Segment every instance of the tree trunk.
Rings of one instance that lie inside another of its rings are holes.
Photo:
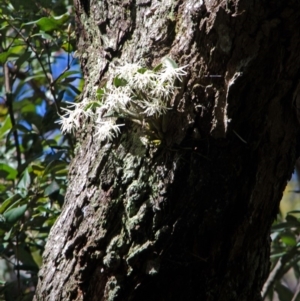
[[[83,98],[90,98],[111,71],[111,62],[141,62],[150,68],[158,64],[163,57],[169,56],[188,72],[174,98],[172,110],[168,112],[161,145],[143,146],[138,138],[144,131],[127,123],[120,136],[109,143],[101,143],[95,139],[92,124],[83,124],[78,139],[80,144],[70,169],[69,187],[62,213],[51,231],[44,255],[44,264],[40,272],[35,300],[144,301],[205,300],[261,300],[260,291],[269,271],[270,227],[278,210],[278,205],[298,154],[297,145],[298,125],[297,116],[298,80],[300,73],[300,4],[298,0],[283,1],[225,0],[185,0],[177,1],[139,0],[117,1],[75,0],[79,55],[86,82]]]

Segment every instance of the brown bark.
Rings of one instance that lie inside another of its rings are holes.
[[[84,125],[79,137],[80,145],[70,171],[70,184],[62,214],[51,231],[45,253],[35,300],[215,300],[261,300],[260,291],[269,271],[269,231],[286,183],[292,172],[297,154],[298,125],[293,100],[297,95],[300,60],[299,51],[300,1],[254,1],[249,0],[207,1],[192,0],[172,1],[129,0],[75,1],[78,23],[78,45],[86,82],[84,97],[91,97],[94,87],[99,86],[109,72],[111,61],[137,62],[142,60],[149,67],[154,66],[166,55],[172,57],[181,66],[188,65],[188,75],[180,86],[180,91],[174,99],[174,107],[167,115],[168,121],[161,147],[144,146],[137,142],[143,130],[128,123],[119,138],[105,145],[94,138],[91,125]]]

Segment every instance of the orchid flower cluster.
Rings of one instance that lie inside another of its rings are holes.
[[[120,117],[124,119],[128,119],[138,124],[143,125],[150,121],[157,120],[161,115],[166,114],[169,108],[171,99],[176,89],[175,83],[177,78],[180,82],[186,74],[185,67],[179,67],[171,58],[165,58],[159,65],[152,70],[143,67],[138,64],[130,64],[128,63],[114,69],[106,85],[103,89],[98,90],[98,100],[92,102],[85,99],[80,103],[72,103],[70,107],[63,109],[66,114],[60,117],[61,129],[63,133],[75,131],[80,128],[80,124],[88,118],[93,118],[96,134],[101,141],[107,140],[111,141],[120,134],[120,128],[125,124],[118,124],[117,121]]]

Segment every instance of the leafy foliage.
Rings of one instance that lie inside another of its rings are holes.
[[[300,283],[300,267],[299,263],[300,259],[300,249],[299,251],[300,243],[299,239],[300,231],[300,210],[295,210],[288,213],[285,219],[279,219],[272,227],[272,231],[271,235],[272,241],[271,258],[272,266],[271,271],[263,289],[263,295],[264,299],[269,298],[269,300],[279,300],[277,298],[282,301],[293,301],[300,300],[300,284],[295,288],[293,283]]]
[[[72,155],[73,139],[69,136],[62,136],[56,121],[66,100],[73,102],[82,85],[82,79],[78,64],[72,53],[75,49],[75,38],[72,13],[70,0],[44,1],[0,1],[0,74],[0,160],[0,259],[0,299],[11,300],[31,300],[37,279],[37,272],[41,263],[41,257],[49,231],[59,213],[64,200],[68,164]]]

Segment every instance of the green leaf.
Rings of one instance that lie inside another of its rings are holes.
[[[67,52],[69,53],[73,51],[73,48],[71,43],[66,42],[60,47],[63,49]]]
[[[46,187],[46,188],[44,192],[44,196],[49,196],[54,194],[58,192],[59,192],[60,188],[60,187],[56,181],[54,181],[56,180],[52,181],[50,185]]]
[[[0,31],[4,29],[9,27],[9,25],[7,21],[5,21],[1,23],[0,26]]]
[[[88,103],[84,108],[85,112],[86,111],[90,109],[93,109],[101,106],[101,103],[97,101],[92,101]]]
[[[79,95],[81,92],[81,91],[77,89],[77,88],[72,85],[68,85],[68,89],[69,87],[73,92],[74,90],[75,94]]]
[[[43,17],[37,21],[29,22],[23,25],[30,25],[37,24],[40,30],[45,32],[54,30],[59,28],[59,25],[51,18]]]
[[[56,172],[56,176],[61,176],[59,177],[63,176],[67,176],[69,171],[66,167],[65,169],[62,169]]]
[[[30,185],[31,181],[30,175],[28,171],[28,168],[26,168],[23,173],[23,175],[21,179],[18,184],[18,188],[25,189],[27,190]]]
[[[37,164],[32,164],[31,166],[33,173],[39,177],[42,177],[44,173],[44,169],[46,169],[42,166]]]
[[[155,67],[154,67],[153,71],[156,72],[162,69],[163,64],[161,62],[160,64]]]
[[[293,233],[288,232],[281,235],[281,240],[285,245],[290,246],[295,246],[297,243],[295,236]]]
[[[11,52],[8,51],[0,53],[0,64],[4,64],[6,62],[8,57],[9,57],[10,53]]]
[[[59,151],[56,153],[52,154],[48,154],[45,159],[45,162],[50,162],[58,160],[60,160],[60,159],[64,154],[65,156],[65,152],[63,151]],[[46,175],[46,170],[45,173]],[[53,146],[52,147],[53,149]]]
[[[9,240],[11,235],[13,232],[13,227],[8,230],[10,231],[6,230],[6,233],[4,237],[4,241],[8,241]],[[5,226],[7,227],[8,226],[6,222]]]
[[[127,81],[125,79],[121,78],[120,79],[117,75],[113,80],[113,83],[115,87],[127,86],[125,85],[127,85]]]
[[[76,76],[78,77],[67,77],[63,80],[61,82],[62,85],[64,85],[74,81],[75,80],[82,78],[80,77]]]
[[[26,101],[22,107],[21,110],[22,113],[31,113],[36,112],[36,107],[32,102]]]
[[[298,223],[298,219],[294,216],[289,214],[286,216],[286,221],[289,222],[291,222]]]
[[[40,36],[44,39],[46,40],[50,40],[50,41],[54,40],[52,36],[41,30],[40,31],[40,32],[31,36],[31,37]]]
[[[24,52],[17,60],[15,64],[20,67],[21,67],[24,62],[29,60],[30,56],[31,56],[31,52]]]
[[[1,213],[0,215],[0,223],[4,223],[5,222],[5,218]],[[1,254],[1,249],[0,252]]]
[[[64,170],[66,166],[66,162],[65,162],[61,160],[53,160],[55,161],[51,161],[47,166],[44,173],[45,175],[49,173],[53,173],[55,174],[59,171]]]
[[[17,45],[10,47],[7,51],[0,53],[0,63],[3,64],[7,61],[8,58],[14,56],[12,57],[19,56],[20,56],[22,52],[25,48],[25,46],[23,45]]]
[[[105,89],[98,89],[96,93],[97,97],[98,100],[102,100],[103,97],[105,93]]]
[[[48,139],[43,141],[42,142],[43,147],[58,147],[57,142],[56,140],[52,139]]]
[[[270,256],[271,259],[273,259],[281,257],[285,255],[287,253],[285,252],[281,252],[279,253],[275,253]]]
[[[139,68],[137,72],[143,74],[149,69],[146,68],[140,68],[140,70]]]
[[[280,231],[292,228],[293,227],[299,227],[300,225],[300,224],[297,220],[297,222],[293,221],[293,222],[288,221],[290,222],[286,222],[278,224],[272,226],[271,230],[272,232],[276,231]]]
[[[17,175],[18,175],[18,171],[14,168],[6,164],[0,163],[0,177],[5,178],[7,180],[12,180],[16,179]]]
[[[52,212],[52,210],[47,208],[43,206],[39,206],[35,208],[36,211],[49,213],[50,215]]]
[[[8,186],[1,183],[0,184],[0,194],[6,192],[8,187],[6,187]]]
[[[27,222],[27,226],[32,230],[38,230],[44,223],[48,218],[49,217],[43,216],[34,216],[31,220]],[[35,209],[36,211],[36,208]]]
[[[22,218],[27,208],[27,205],[22,205],[22,206],[15,208],[12,209],[5,212],[4,213],[3,215],[8,223],[15,224],[18,220]]]
[[[58,78],[57,82],[59,82],[68,77],[71,75],[75,74],[77,75],[82,74],[78,71],[67,71],[65,72]]]
[[[286,214],[290,215],[288,214],[299,214],[300,212],[300,210],[292,210],[294,211],[290,211]]]
[[[44,75],[43,71],[39,72],[38,72],[31,76],[26,77],[26,79],[24,79],[24,82],[27,82],[32,80],[33,79],[37,80],[38,79],[45,79],[45,73]]]
[[[59,104],[62,100],[66,91],[64,90],[66,89],[61,89],[58,94],[57,99],[57,100]]]
[[[3,124],[1,125],[0,130],[0,140],[12,127],[11,120],[9,115],[7,115]]]
[[[22,245],[18,245],[18,250],[17,255],[18,253],[18,259],[23,263],[22,268],[24,270],[37,270],[38,268],[38,267],[31,254],[29,250],[31,250],[24,244],[20,244]]]
[[[13,208],[15,208],[24,201],[24,199],[20,194],[20,198],[10,205],[10,206],[5,210],[8,211]],[[19,195],[18,193],[17,195]]]
[[[43,17],[35,21],[25,23],[21,26],[33,25],[36,24],[39,28],[42,31],[46,32],[55,30],[60,28],[62,26],[60,25],[66,24],[69,18],[69,16],[68,14],[64,14],[64,15],[57,17]]]
[[[20,194],[16,194],[11,197],[7,199],[1,204],[0,209],[0,214],[1,214],[8,208],[19,202],[21,200],[21,196]]]

